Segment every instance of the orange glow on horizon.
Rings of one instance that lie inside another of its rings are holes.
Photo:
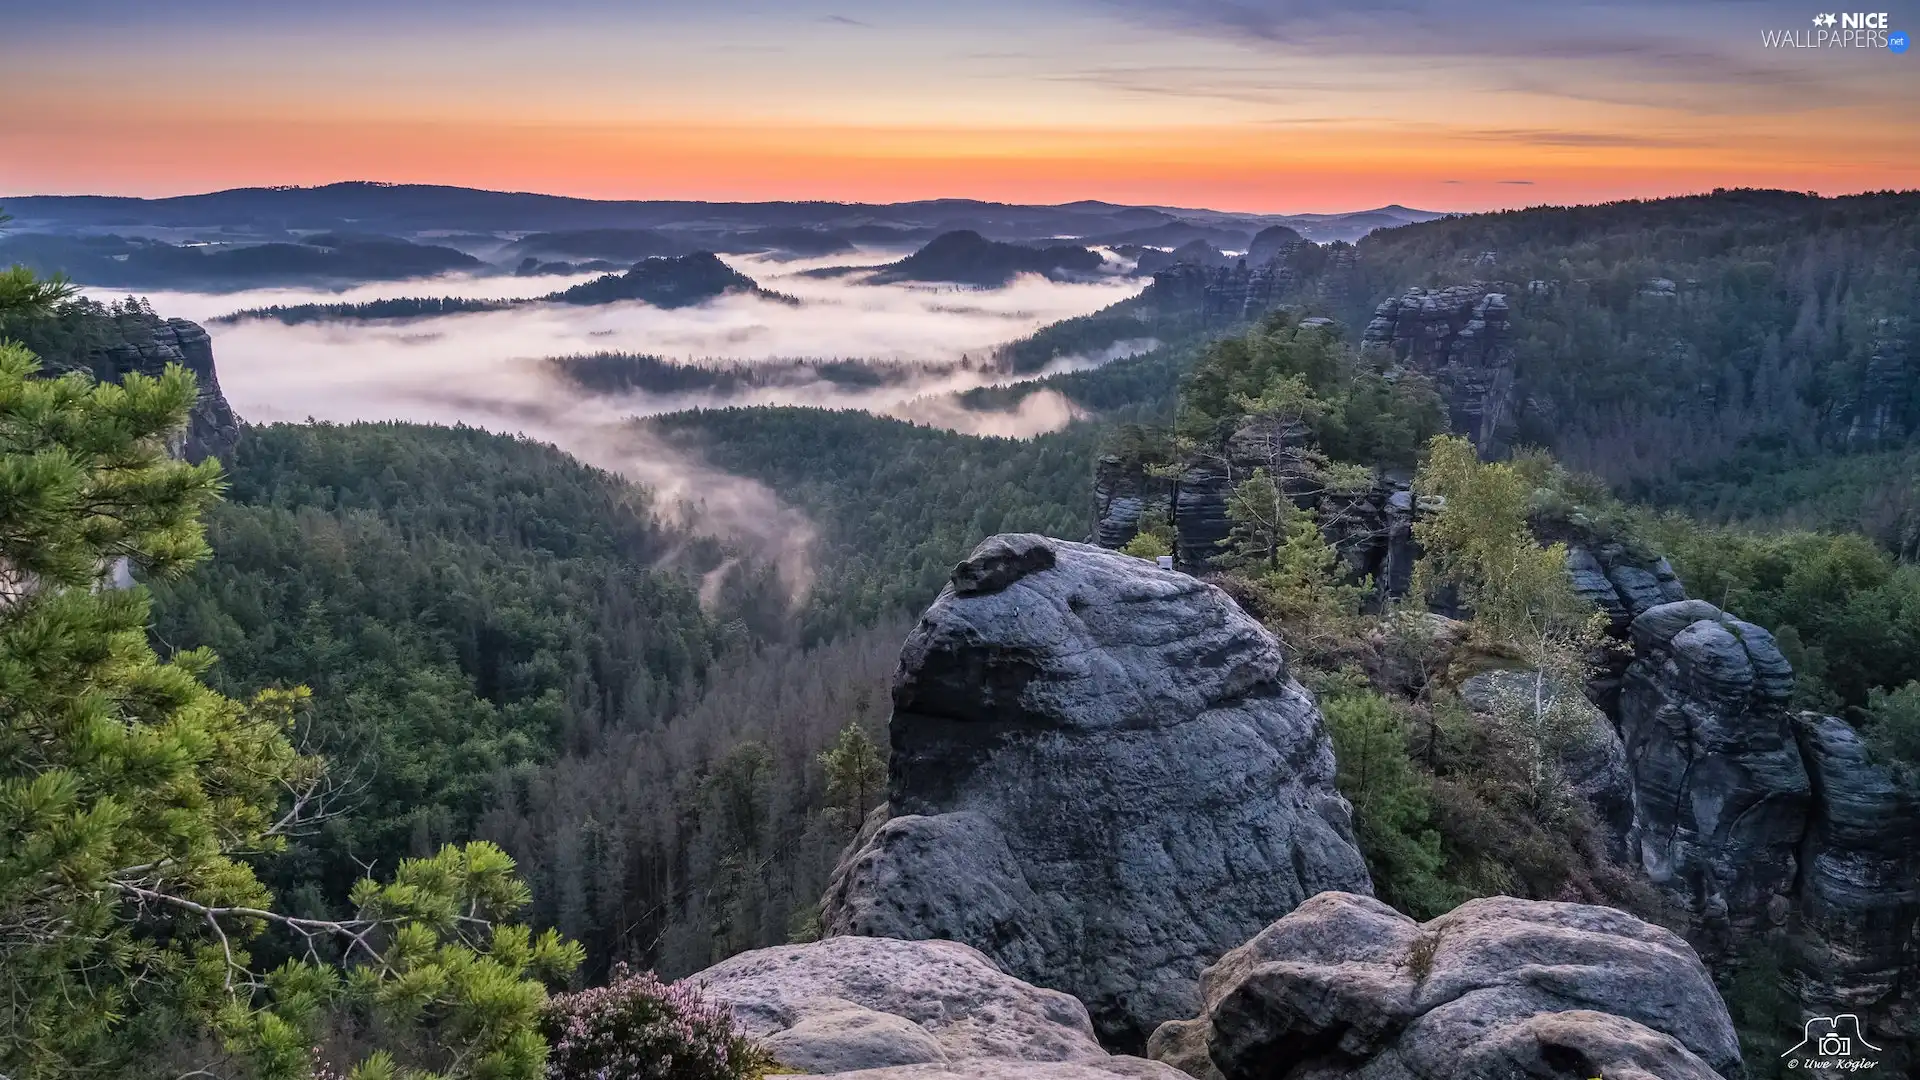
[[[213,0],[164,5],[94,0],[18,19],[0,75],[0,99],[29,105],[0,113],[0,195],[90,193],[165,196],[244,186],[384,180],[632,199],[893,201],[953,196],[1032,203],[1089,199],[1269,212],[1346,211],[1393,202],[1441,210],[1478,210],[1755,186],[1837,193],[1920,186],[1920,133],[1908,116],[1920,84],[1920,62],[1883,51],[1766,48],[1762,35],[1789,22],[1786,0],[1737,5],[1614,0],[1582,5],[1508,5],[1470,21],[1437,0],[1388,5],[1223,4],[993,0],[955,7],[846,2],[609,4],[604,1],[384,0],[286,8]],[[97,4],[122,18],[87,18]]]
[[[1830,128],[1818,143],[1795,142],[1790,153],[1765,140],[1717,138],[1641,146],[1560,145],[1460,130],[1353,124],[1336,127],[1016,128],[734,124],[553,125],[304,118],[274,120],[173,114],[159,117],[91,115],[85,124],[51,122],[0,131],[0,164],[1,194],[36,194],[54,191],[162,196],[241,186],[324,183],[352,179],[443,184],[602,198],[886,202],[947,196],[1046,204],[1087,198],[1265,212],[1340,211],[1390,203],[1463,210],[1685,193],[1720,186],[1766,186],[1836,193],[1912,186],[1913,165],[1843,124]],[[129,176],[113,191],[99,192],[94,177]]]

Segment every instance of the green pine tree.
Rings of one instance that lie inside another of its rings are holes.
[[[128,567],[146,579],[176,576],[208,556],[199,515],[220,493],[218,463],[185,464],[168,453],[197,395],[193,376],[181,368],[100,385],[81,372],[43,379],[36,358],[20,345],[0,342],[0,1072],[19,1080],[121,1073],[160,1039],[206,1029],[261,1077],[304,1077],[314,1067],[313,1041],[338,1009],[376,1013],[402,1037],[406,1067],[424,1074],[536,1079],[546,1055],[536,1024],[546,994],[538,979],[564,976],[579,961],[578,947],[508,922],[528,898],[506,855],[483,843],[402,864],[392,884],[363,881],[353,894],[354,915],[338,920],[294,918],[277,911],[248,860],[278,850],[327,807],[324,761],[298,753],[287,736],[306,691],[271,691],[241,702],[216,693],[202,680],[214,657],[200,649],[161,660],[148,644],[149,595],[144,586],[117,587]],[[0,323],[44,314],[72,291],[16,270],[0,276]],[[265,972],[248,955],[248,942],[270,931],[299,959]],[[369,1079],[392,1074],[400,1059],[376,1054],[360,1072]]]
[[[819,754],[819,761],[826,775],[826,804],[829,815],[839,820],[848,831],[857,830],[869,812],[884,799],[887,764],[886,758],[858,722],[849,722],[841,731],[834,745]]]

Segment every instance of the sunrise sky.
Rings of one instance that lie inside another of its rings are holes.
[[[1752,185],[1836,193],[1920,185],[1920,53],[1873,48],[1764,49],[1762,30],[1808,29],[1821,3],[1721,0],[1658,3],[1395,0],[981,0],[936,4],[795,0],[785,3],[526,0],[62,0],[4,16],[0,63],[0,194],[95,193],[160,196],[240,186],[377,179],[625,198],[890,200],[953,196],[1032,202],[1095,199],[1261,211],[1335,211],[1393,203],[1457,211]]]

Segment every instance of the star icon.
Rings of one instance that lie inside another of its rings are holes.
[[[1818,26],[1833,27],[1837,21],[1836,15],[1829,13],[1814,16],[1813,23]]]

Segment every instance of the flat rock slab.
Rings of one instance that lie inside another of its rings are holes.
[[[772,947],[737,955],[692,977],[712,1000],[728,1006],[742,1031],[763,1043],[783,1065],[820,1075],[908,1065],[977,1068],[988,1062],[1105,1062],[1108,1056],[1095,1039],[1085,1007],[1066,994],[1033,986],[1006,974],[974,948],[950,941],[909,941],[868,937],[840,937],[807,944]]]

